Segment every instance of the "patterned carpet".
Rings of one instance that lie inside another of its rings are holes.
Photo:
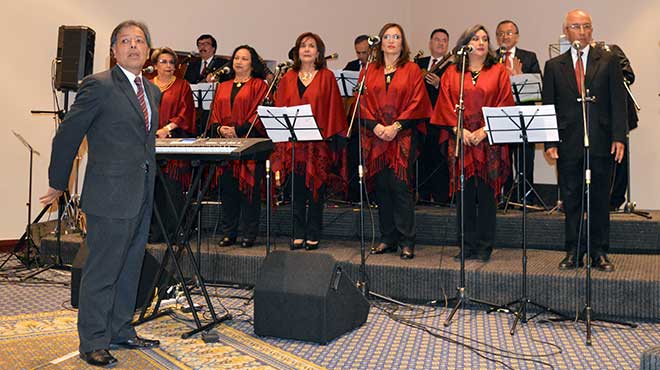
[[[442,324],[448,313],[448,309],[416,305],[403,308],[377,302],[373,304],[366,324],[324,346],[285,339],[256,337],[253,332],[251,291],[226,288],[211,288],[210,292],[214,298],[214,308],[220,313],[225,306],[234,318],[216,327],[220,342],[206,345],[198,336],[185,340],[179,338],[192,324],[186,316],[180,313],[140,325],[137,331],[143,336],[161,339],[162,345],[158,351],[114,351],[120,362],[118,368],[143,369],[195,368],[202,369],[510,369],[638,369],[642,350],[660,344],[660,323],[642,323],[635,329],[595,322],[592,347],[585,346],[585,324],[575,322],[551,323],[537,319],[520,326],[513,337],[508,332],[514,317],[500,313],[487,314],[482,310],[460,310],[449,327],[445,329]],[[0,341],[0,369],[45,367],[50,369],[61,368],[81,368],[84,364],[75,356],[54,365],[48,362],[76,351],[75,311],[61,309],[68,296],[68,290],[52,283],[15,284],[3,272],[0,287],[0,296],[13,298],[0,300]],[[66,275],[50,271],[41,275],[43,279],[65,280]],[[43,307],[42,313],[36,313],[39,307]]]

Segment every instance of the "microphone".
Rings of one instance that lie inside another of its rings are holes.
[[[457,53],[457,55],[464,55],[472,53],[474,51],[474,47],[471,45],[467,44],[460,47]]]
[[[574,40],[571,45],[574,49],[578,50],[578,51],[582,49],[582,46],[579,40]]]
[[[289,59],[289,60],[284,61],[277,64],[277,68],[282,69],[290,68],[293,64],[294,64],[292,60]]]
[[[226,64],[224,67],[220,68],[218,72],[214,73],[217,75],[225,75],[230,73],[231,71],[231,70],[228,65],[227,67]]]
[[[424,55],[424,51],[420,49],[417,53],[413,58],[413,60],[417,60],[418,59]]]
[[[376,35],[371,35],[373,36],[369,36],[368,40],[368,44],[372,47],[380,44],[381,43],[381,39],[380,37]]]
[[[150,74],[154,72],[155,70],[155,68],[151,65],[150,65],[145,68],[142,69],[142,72],[145,73]]]
[[[336,51],[335,53],[333,53],[325,57],[326,60],[331,60],[338,59],[339,55]]]

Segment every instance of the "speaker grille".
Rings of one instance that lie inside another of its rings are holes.
[[[81,80],[86,76],[92,73],[93,69],[94,50],[95,42],[95,33],[91,28],[84,26],[60,26],[58,33],[57,58],[55,81],[55,88],[60,91],[67,90],[77,91]]]

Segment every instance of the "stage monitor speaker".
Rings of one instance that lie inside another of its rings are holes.
[[[59,27],[58,35],[57,58],[54,85],[57,90],[62,91],[77,91],[81,80],[86,76],[92,73],[93,69],[93,65],[95,41],[95,31],[88,27],[84,26],[63,26]]]
[[[151,254],[146,250],[141,272],[135,309],[141,308],[149,298],[149,291],[153,284],[160,267],[159,261]],[[82,273],[82,269],[88,255],[88,248],[85,241],[83,240],[72,264],[71,271],[71,306],[77,309],[79,300],[79,292]],[[164,292],[170,286],[176,282],[173,279],[172,274],[165,270],[161,279],[159,291]]]
[[[257,335],[309,341],[325,344],[337,337],[358,327],[366,321],[369,310],[369,303],[333,257],[327,254],[276,251],[269,254],[264,261],[254,292],[254,330]]]

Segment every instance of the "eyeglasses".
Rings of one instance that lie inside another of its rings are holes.
[[[592,28],[592,24],[588,23],[584,23],[586,24],[572,24],[568,25],[568,28],[572,30],[579,30],[581,29],[585,31],[593,29]]]
[[[174,60],[170,60],[160,59],[158,61],[159,64],[167,64],[176,65],[176,62]]]
[[[383,38],[386,40],[392,39],[397,40],[401,39],[401,35],[397,34],[392,34],[394,35],[387,34],[386,36],[385,34]]]
[[[508,31],[506,32],[497,32],[496,35],[497,37],[510,36],[517,34],[519,33],[512,31]]]

